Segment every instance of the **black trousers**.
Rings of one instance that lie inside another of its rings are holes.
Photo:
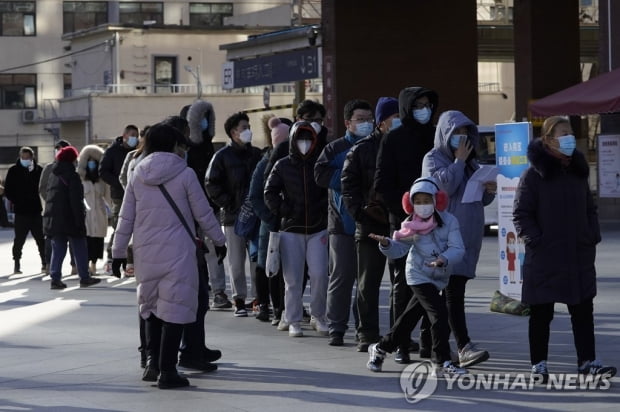
[[[588,299],[576,305],[567,305],[571,318],[572,329],[574,342],[577,353],[577,364],[579,368],[585,361],[591,361],[596,359],[595,348],[594,326],[593,313],[593,299]],[[554,303],[546,303],[548,304],[530,305],[530,315],[528,332],[529,336],[530,356],[532,365],[548,359],[548,347],[550,332],[550,324],[554,315]]]
[[[256,289],[258,302],[262,305],[269,305],[270,299],[274,309],[279,309],[282,304],[282,297],[280,285],[280,279],[277,277],[283,277],[280,270],[276,276],[268,277],[264,268],[260,266],[256,266]]]
[[[183,330],[183,325],[163,321],[152,314],[146,321],[146,336],[147,362],[149,366],[158,368],[161,372],[171,372],[176,371],[179,344]]]
[[[199,278],[199,283],[198,304],[196,318],[195,322],[183,325],[182,332],[182,338],[180,348],[181,358],[200,360],[206,350],[205,341],[205,320],[206,314],[209,308],[208,277],[208,271],[206,263],[203,256],[203,260],[198,262]]]
[[[42,215],[38,214],[15,214],[14,227],[14,232],[15,236],[12,251],[14,261],[19,261],[22,256],[22,250],[29,232],[31,233],[36,242],[41,260],[43,266],[45,263],[45,242],[42,225]]]
[[[386,263],[386,258],[377,247],[376,241],[369,239],[360,239],[356,241],[356,246],[358,270],[357,285],[356,304],[359,320],[359,324],[357,330],[357,334],[360,341],[370,343],[378,341],[380,335],[379,320],[379,303],[380,287]]]
[[[432,339],[432,358],[435,363],[442,363],[452,358],[450,356],[448,315],[445,301],[443,296],[433,284],[427,283],[425,284],[411,286],[412,296],[405,309],[401,315],[397,318],[389,332],[379,342],[378,347],[388,352],[392,352],[399,346],[407,345],[409,341],[411,332],[422,317],[426,313],[429,319]]]

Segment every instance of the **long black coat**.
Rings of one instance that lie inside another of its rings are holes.
[[[560,160],[549,153],[544,147],[541,140],[537,139],[528,146],[528,158],[532,165],[522,176],[516,192],[513,219],[518,235],[523,238],[525,245],[524,277],[522,288],[522,301],[529,304],[539,304],[557,302],[568,304],[577,304],[596,295],[596,280],[595,261],[596,245],[601,239],[597,211],[588,183],[589,168],[583,154],[575,151],[568,166],[563,166]]]
[[[62,235],[77,237],[86,236],[84,193],[81,180],[72,163],[66,162],[56,162],[49,177],[45,209],[43,216],[43,225],[44,233],[49,236]]]

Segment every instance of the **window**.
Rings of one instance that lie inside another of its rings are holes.
[[[155,21],[155,24],[163,24],[163,3],[147,2],[124,2],[119,3],[120,23],[125,24],[141,25],[146,21]]]
[[[0,74],[0,109],[13,109],[36,108],[36,74]]]
[[[1,27],[0,31],[2,36],[36,36],[35,18],[36,12],[35,1],[2,1],[0,4],[0,21]]]
[[[71,97],[72,93],[72,75],[70,74],[65,74],[67,73],[63,74],[63,85],[64,97]]]
[[[190,26],[195,27],[204,27],[208,28],[213,27],[222,27],[224,22],[224,17],[231,16],[233,15],[233,3],[190,3]]]
[[[108,22],[108,13],[107,2],[87,1],[65,1],[63,4],[63,33],[70,33],[94,27]]]

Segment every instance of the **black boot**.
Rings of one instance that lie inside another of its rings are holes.
[[[186,378],[178,374],[178,373],[175,369],[174,371],[162,372],[159,378],[158,385],[159,389],[169,389],[174,388],[185,387],[189,386],[189,380]]]
[[[14,269],[14,274],[22,274],[22,271],[20,269],[20,262],[19,260],[15,260]]]
[[[143,381],[156,382],[160,374],[160,369],[159,371],[158,363],[155,357],[151,357],[147,355],[146,360],[146,366],[144,370],[142,379]]]
[[[179,347],[183,330],[183,325],[167,322],[162,322],[162,337],[161,341],[160,362],[161,372],[158,383],[159,389],[165,389],[189,386],[189,381],[177,373],[176,367]]]
[[[269,308],[267,304],[260,304],[259,307],[259,312],[256,316],[256,319],[264,322],[268,322],[270,319],[269,312]]]
[[[145,322],[146,350],[142,352],[146,352],[146,366],[144,370],[142,379],[145,381],[156,382],[160,372],[159,364],[161,341],[162,327],[162,321],[153,315],[151,315]]]

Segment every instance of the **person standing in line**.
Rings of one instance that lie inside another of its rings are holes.
[[[124,130],[122,135],[116,138],[112,145],[105,150],[104,155],[100,164],[99,174],[103,181],[109,185],[112,202],[112,225],[115,232],[118,217],[124,194],[124,190],[120,181],[121,170],[126,156],[129,152],[137,147],[139,140],[139,129],[134,125],[127,125]],[[108,276],[112,274],[112,262],[111,247],[113,243],[114,235],[114,231],[110,238],[107,248],[108,262],[106,263],[105,272]],[[130,249],[126,266],[124,267],[126,276],[133,276],[133,257]]]
[[[87,145],[81,151],[78,158],[78,173],[81,178],[84,191],[84,200],[87,206],[86,217],[86,234],[88,257],[90,264],[89,270],[92,275],[97,275],[96,263],[98,259],[103,259],[104,239],[107,233],[108,222],[107,211],[111,202],[109,190],[109,186],[101,180],[98,172],[100,163],[104,153],[103,149],[96,145]]]
[[[394,323],[389,332],[376,343],[369,346],[367,368],[374,372],[380,372],[386,354],[409,341],[412,328],[425,311],[429,319],[432,338],[432,355],[435,375],[458,375],[467,374],[466,370],[452,362],[450,351],[448,317],[447,310],[441,292],[448,282],[451,266],[458,263],[465,253],[457,219],[452,215],[444,210],[445,204],[439,197],[444,196],[434,178],[418,178],[403,198],[403,207],[410,216],[402,223],[400,230],[394,232],[393,239],[375,234],[369,234],[370,238],[378,241],[381,252],[392,257],[407,255],[407,282],[412,290],[412,296],[405,310]]]
[[[222,260],[226,252],[224,235],[193,171],[187,167],[183,147],[186,138],[172,126],[162,123],[151,127],[145,139],[144,157],[135,168],[133,176],[129,179],[113,245],[114,260],[126,258],[128,242],[133,235],[136,260],[136,277],[139,308],[142,318],[146,320],[147,354],[147,364],[142,377],[143,381],[158,381],[158,388],[164,389],[188,386],[190,382],[176,370],[179,347],[183,331],[183,325],[195,322],[197,313],[199,280],[196,252],[195,234],[189,235],[180,218],[164,195],[162,187],[167,191],[189,228],[193,233],[193,221],[197,221],[206,235],[213,238]]]
[[[287,119],[282,119],[272,115],[262,121],[266,124],[266,131],[269,137],[269,145],[264,152],[263,156],[254,170],[249,189],[249,198],[254,211],[261,221],[259,229],[258,242],[258,251],[256,271],[256,284],[259,309],[255,319],[266,322],[270,321],[269,310],[270,296],[273,308],[273,323],[280,321],[283,308],[283,288],[281,288],[282,278],[281,272],[269,278],[266,272],[266,262],[270,232],[278,232],[278,217],[269,210],[264,201],[264,189],[266,179],[264,173],[273,147],[288,139],[290,126],[282,120],[291,121]]]
[[[373,187],[378,149],[381,141],[388,132],[400,126],[398,100],[391,97],[380,97],[377,103],[375,111],[376,128],[369,136],[357,142],[347,154],[341,175],[342,198],[350,215],[354,217],[356,225],[355,236],[358,269],[356,301],[359,319],[357,334],[359,341],[356,349],[360,352],[366,352],[369,345],[378,341],[380,336],[379,319],[379,302],[380,286],[385,268],[386,258],[378,249],[375,242],[368,238],[368,234],[373,233],[384,236],[389,236],[389,227],[387,211],[377,200]]]
[[[216,152],[207,168],[205,185],[208,196],[220,209],[220,219],[223,226],[228,244],[228,256],[226,260],[231,281],[235,306],[234,317],[248,317],[245,302],[247,295],[247,277],[245,269],[246,256],[249,257],[248,241],[234,232],[234,225],[242,205],[248,192],[253,171],[261,156],[261,151],[256,147],[252,146],[252,133],[247,114],[239,112],[230,116],[225,122],[224,127],[227,134],[230,139],[230,143]],[[251,273],[255,272],[256,262],[250,262]]]
[[[432,120],[438,108],[438,96],[436,92],[427,88],[414,86],[403,88],[399,94],[399,117],[403,125],[391,131],[382,139],[377,160],[377,170],[375,176],[375,191],[378,198],[388,210],[391,232],[399,229],[402,221],[407,217],[401,207],[401,197],[410,187],[411,183],[421,175],[423,157],[433,146],[435,127]],[[388,259],[388,264],[392,286],[390,297],[390,325],[402,313],[410,300],[412,291],[407,285],[405,269],[406,257],[395,259]],[[398,348],[394,358],[397,363],[410,363],[409,351],[420,349],[420,357],[430,357],[430,334],[421,333],[426,339],[421,338],[420,345],[413,341],[408,345]],[[428,330],[428,322],[422,321],[421,331]]]
[[[347,102],[344,108],[344,121],[346,128],[345,136],[328,143],[320,154],[315,166],[315,180],[319,186],[328,188],[329,198],[329,222],[328,226],[329,238],[329,263],[330,273],[327,300],[327,318],[329,325],[325,329],[318,319],[316,325],[317,331],[329,333],[330,338],[328,344],[334,346],[342,346],[345,332],[348,327],[349,316],[351,311],[351,299],[353,287],[357,276],[357,265],[354,235],[355,231],[355,221],[346,209],[342,197],[341,174],[345,158],[350,149],[356,142],[372,133],[374,127],[373,108],[367,101],[355,99]]]
[[[304,265],[306,265],[310,283],[311,292],[310,315],[317,322],[315,328],[322,335],[327,329],[325,320],[328,277],[327,194],[327,190],[316,184],[314,178],[314,166],[319,153],[316,150],[318,140],[316,131],[310,123],[303,121],[292,124],[290,132],[290,154],[275,164],[267,180],[264,191],[265,203],[272,213],[280,217],[280,252],[283,276],[285,283],[285,309],[278,330],[287,330],[290,337],[303,337],[301,325],[303,314],[303,291]]]
[[[198,100],[190,105],[184,106],[179,116],[187,120],[189,128],[189,148],[187,154],[188,166],[194,170],[200,182],[204,182],[208,166],[215,153],[213,142],[215,131],[215,112],[211,103],[203,100]],[[226,279],[225,266],[218,263],[218,259],[215,253],[215,247],[207,237],[206,245],[209,250],[205,255],[209,280],[213,296],[212,309],[229,309],[233,306],[226,293]],[[211,206],[217,215],[219,207],[210,199],[203,185]]]
[[[23,247],[28,234],[31,233],[36,242],[41,262],[41,269],[43,273],[46,269],[45,241],[42,228],[42,219],[41,215],[42,207],[38,192],[42,169],[37,163],[33,149],[24,145],[19,151],[19,156],[15,164],[9,168],[5,181],[5,197],[13,203],[14,215],[14,238],[12,251],[14,263],[14,273],[21,274],[21,262]]]
[[[56,161],[48,181],[45,210],[43,214],[43,226],[45,234],[52,237],[52,250],[50,274],[51,278],[51,289],[60,290],[68,287],[61,279],[62,263],[65,257],[68,241],[74,252],[81,287],[88,287],[99,283],[101,279],[91,276],[88,266],[87,233],[85,215],[86,217],[86,206],[84,200],[84,189],[80,177],[76,171],[76,163],[78,156],[78,150],[72,146],[68,146],[61,149],[56,155]]]
[[[55,163],[55,159],[44,167],[43,168],[39,184],[39,193],[40,197],[43,202],[43,210],[45,207],[45,202],[47,191],[49,177],[52,171],[52,169]],[[45,257],[46,261],[45,270],[46,275],[50,275],[50,266],[52,250],[52,245],[51,238],[45,235]],[[54,153],[54,157],[60,149],[71,145],[69,141],[61,139],[55,144]],[[78,273],[72,249],[69,246],[69,250],[71,269],[71,275],[74,275]]]
[[[541,137],[534,140],[528,146],[527,154],[530,166],[522,175],[516,191],[513,210],[513,221],[518,235],[525,243],[525,254],[523,268],[522,301],[530,305],[530,312],[528,332],[532,377],[539,376],[544,384],[550,378],[547,365],[550,328],[556,302],[566,304],[571,317],[572,329],[577,356],[577,370],[579,374],[615,376],[617,367],[603,365],[596,357],[594,327],[593,300],[597,293],[595,264],[596,246],[601,240],[597,209],[588,183],[589,165],[584,155],[576,149],[576,141],[568,119],[560,116],[546,118],[541,129]]]
[[[476,270],[484,234],[484,207],[492,202],[495,196],[497,186],[495,181],[485,182],[482,199],[468,203],[462,202],[465,189],[472,175],[480,166],[477,161],[476,152],[479,142],[477,126],[461,112],[450,110],[442,113],[439,118],[435,135],[434,148],[425,155],[422,167],[422,176],[433,176],[439,181],[439,185],[449,196],[448,212],[452,213],[458,220],[466,251],[462,261],[453,267],[449,281],[444,291],[448,311],[450,327],[457,344],[460,367],[468,367],[487,360],[490,354],[485,350],[478,349],[469,337],[465,313],[465,291],[467,282],[476,277]]]

